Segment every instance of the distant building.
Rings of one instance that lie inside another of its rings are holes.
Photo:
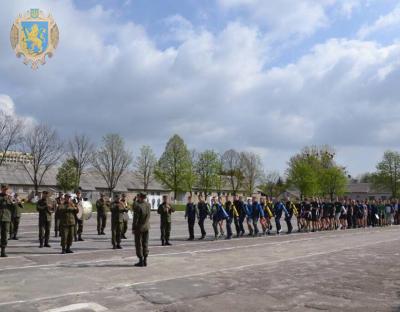
[[[0,183],[5,183],[9,184],[12,191],[20,194],[21,197],[26,198],[30,198],[34,192],[34,186],[28,174],[25,170],[21,163],[12,163],[8,162],[0,167]],[[101,176],[94,170],[89,170],[82,174],[80,186],[84,194],[90,199],[95,200],[99,197],[100,192],[107,193],[107,187],[105,182]],[[134,196],[141,191],[143,191],[143,188],[138,180],[132,172],[127,172],[121,176],[119,182],[114,190],[114,193],[127,193],[128,200],[132,200]],[[48,190],[54,193],[60,191],[56,178],[58,168],[52,168],[46,173],[40,186],[38,191]],[[170,194],[169,190],[165,189],[162,185],[155,181],[153,181],[149,186],[147,193],[151,196],[157,196],[157,198],[164,194]]]
[[[4,163],[31,163],[33,160],[32,154],[19,152],[12,151],[8,151],[6,152],[0,152],[0,158],[1,160],[4,156]]]
[[[345,196],[348,198],[356,200],[375,199],[390,199],[392,195],[390,191],[386,190],[378,190],[374,187],[372,183],[363,183],[355,181],[351,181],[347,186],[347,190]]]

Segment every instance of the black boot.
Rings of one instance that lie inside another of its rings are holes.
[[[56,230],[55,233],[54,237],[58,237],[58,232]]]
[[[147,257],[148,256],[144,257],[143,264],[144,267],[147,267]]]
[[[116,247],[116,249],[122,249],[122,248],[119,243]]]
[[[43,240],[39,240],[40,243],[39,248],[43,248]]]
[[[5,247],[1,247],[1,257],[7,257],[6,253],[5,252]]]
[[[122,235],[121,237],[122,239],[126,239],[128,238],[124,235]]]
[[[66,251],[64,251],[68,254],[69,253],[73,253],[73,251],[69,248],[71,247],[67,247]]]
[[[80,234],[78,237],[78,241],[84,241],[81,236]]]
[[[14,240],[18,240],[18,238],[16,234],[14,234],[13,239]]]
[[[48,242],[49,241],[45,241],[44,247],[50,248],[51,247]]]
[[[165,246],[165,242],[166,241],[162,240],[162,246]]]
[[[66,253],[66,250],[64,249],[63,248],[61,253],[64,254]]]
[[[136,267],[143,267],[144,265],[143,258],[139,258],[139,262],[133,265]]]
[[[167,246],[171,246],[172,244],[167,240],[165,244]]]

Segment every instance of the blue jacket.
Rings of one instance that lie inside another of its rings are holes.
[[[221,220],[228,219],[229,217],[228,213],[227,213],[222,204],[218,203],[217,204],[218,208],[217,217],[219,221]]]
[[[285,213],[285,217],[289,217],[289,214],[284,204],[280,201],[276,203],[274,207],[274,214],[276,219],[280,219],[282,215],[283,211]]]
[[[250,204],[246,204],[248,203],[244,204],[244,208],[246,215],[248,218],[252,218],[252,205]]]
[[[252,209],[252,217],[254,220],[258,220],[260,217],[263,218],[264,218],[264,211],[261,205],[257,202],[253,202],[251,207]]]

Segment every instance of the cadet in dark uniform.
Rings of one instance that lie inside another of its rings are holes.
[[[12,203],[11,198],[8,193],[8,185],[3,184],[2,186],[1,184],[0,203],[0,229],[1,239],[0,243],[1,249],[1,257],[7,257],[5,250],[7,245],[7,241],[9,230],[11,219],[11,213],[13,204]]]
[[[104,194],[102,193],[100,193],[100,198],[96,201],[97,219],[97,229],[98,235],[105,235],[104,230],[106,226],[107,216],[107,207],[106,202],[104,198]]]
[[[121,232],[121,238],[123,239],[127,239],[126,235],[128,228],[128,219],[129,221],[128,213],[127,213],[129,209],[128,204],[128,200],[127,202],[126,195],[124,194],[122,194],[121,202],[122,202],[126,210],[123,215],[123,224]]]
[[[61,216],[60,215],[59,208],[63,206],[64,202],[63,204],[64,198],[63,200],[63,195],[60,191],[58,194],[58,197],[55,199],[56,203],[54,217],[54,230],[55,234],[54,237],[58,237],[59,231],[60,233],[60,220]]]
[[[198,214],[198,222],[201,232],[201,238],[199,239],[204,239],[206,236],[206,232],[204,227],[204,223],[205,219],[209,216],[210,212],[210,210],[209,206],[205,201],[204,203],[203,196],[201,195],[199,195],[199,203],[197,204]]]
[[[186,204],[185,215],[185,219],[187,219],[188,223],[189,237],[188,239],[189,241],[194,240],[194,225],[196,220],[196,216],[198,219],[198,211],[196,205],[192,202],[192,198],[190,195],[188,198],[188,203]]]
[[[147,259],[149,251],[148,248],[148,244],[150,224],[150,215],[151,213],[150,204],[145,201],[147,195],[144,193],[140,193],[137,201],[134,206],[134,215],[132,227],[132,232],[135,238],[135,242],[136,254],[140,261],[134,265],[140,267],[147,266]]]
[[[12,213],[12,217],[10,225],[10,239],[17,240],[19,240],[17,236],[20,222],[21,214],[21,209],[24,209],[23,204],[19,198],[17,193],[15,193],[13,199],[12,197],[13,206]]]
[[[78,219],[77,214],[75,218],[76,220],[76,222],[74,232],[74,237],[75,241],[85,241],[82,239],[83,227],[83,218],[82,220]],[[76,193],[76,197],[73,201],[76,206],[82,201],[83,201],[80,190],[77,190]]]
[[[61,240],[62,254],[68,253],[72,253],[74,252],[70,249],[72,244],[75,229],[75,225],[76,221],[75,216],[78,211],[77,207],[71,200],[70,194],[65,194],[64,199],[64,203],[59,206],[60,224],[60,232]]]
[[[239,196],[239,199],[237,195],[236,195],[235,194],[233,203],[235,206],[239,215],[238,222],[240,232],[240,236],[242,236],[245,234],[245,230],[243,225],[246,215],[246,211],[245,204],[243,201],[243,200],[242,196]]]
[[[39,248],[46,247],[51,247],[49,244],[49,239],[50,235],[51,225],[52,214],[54,210],[54,203],[48,198],[48,194],[47,190],[42,192],[42,197],[37,203],[37,210],[39,213],[39,244],[40,242]]]
[[[163,201],[159,207],[158,206],[158,211],[157,211],[160,216],[160,222],[161,238],[162,246],[168,245],[167,246],[171,245],[169,241],[171,229],[171,215],[174,211],[174,210],[168,201],[168,197],[167,195],[163,195]]]
[[[124,204],[120,199],[118,194],[116,194],[115,197],[114,201],[111,206],[111,228],[112,236],[111,240],[112,240],[113,249],[122,249],[121,244],[120,246],[123,227],[123,223],[124,213],[128,211]]]

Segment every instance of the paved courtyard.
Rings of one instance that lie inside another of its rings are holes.
[[[400,226],[383,228],[286,235],[213,241],[211,227],[208,221],[208,240],[187,242],[187,227],[181,212],[174,215],[171,247],[160,247],[158,219],[157,214],[152,216],[151,244],[148,268],[136,268],[131,265],[135,262],[132,233],[123,242],[123,250],[111,250],[109,223],[106,236],[97,236],[94,217],[85,224],[83,241],[73,245],[74,255],[60,255],[59,239],[51,237],[51,248],[37,248],[37,215],[23,215],[19,241],[10,241],[8,250],[9,258],[0,259],[0,311],[50,311],[54,312],[71,311],[245,311],[400,311]]]

